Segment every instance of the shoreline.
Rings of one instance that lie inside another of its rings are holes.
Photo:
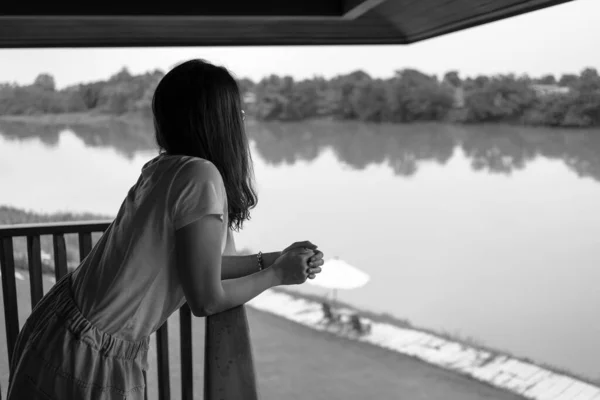
[[[3,121],[17,123],[32,123],[52,125],[67,125],[92,124],[113,121],[129,122],[137,120],[141,120],[145,119],[142,115],[133,113],[120,115],[112,114],[106,114],[94,112],[80,112],[76,113],[45,114],[27,115],[0,115],[0,121]]]
[[[91,126],[108,123],[114,123],[147,126],[153,127],[152,116],[143,114],[139,112],[129,112],[122,114],[112,114],[95,111],[51,114],[17,115],[0,115],[0,122],[23,124],[34,124],[50,126]],[[517,121],[489,122],[463,122],[445,119],[437,120],[428,120],[409,122],[369,122],[352,119],[343,119],[339,120],[328,117],[318,118],[308,118],[300,120],[259,120],[249,115],[246,119],[246,123],[250,125],[259,124],[281,124],[286,125],[318,123],[348,123],[378,126],[413,126],[433,124],[441,125],[472,126],[505,126],[519,128],[554,130],[591,131],[600,131],[600,127],[555,126],[551,125],[525,124]]]

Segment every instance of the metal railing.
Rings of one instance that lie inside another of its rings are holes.
[[[30,293],[32,310],[43,296],[41,236],[52,235],[54,259],[54,274],[57,281],[68,273],[66,234],[78,234],[80,262],[92,251],[92,233],[105,231],[110,226],[110,221],[87,221],[83,222],[6,225],[0,225],[0,261],[8,358],[9,365],[13,355],[13,350],[19,331],[19,323],[17,290],[15,278],[15,261],[13,243],[14,237],[26,237]],[[204,377],[204,399],[209,400],[224,399],[228,400],[247,399],[252,400],[258,398],[248,323],[245,308],[239,307],[206,318]],[[181,400],[190,400],[194,398],[193,366],[192,313],[185,303],[179,310],[180,332]],[[157,373],[158,377],[158,399],[169,400],[171,396],[170,379],[168,325],[166,321],[156,334]],[[144,398],[148,398],[147,387]]]

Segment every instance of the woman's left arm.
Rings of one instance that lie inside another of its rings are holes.
[[[223,255],[221,266],[221,280],[234,279],[250,275],[259,272],[257,254],[243,255],[239,256],[233,255]],[[284,253],[293,249],[305,247],[314,251],[316,253],[308,260],[311,263],[310,268],[316,268],[315,272],[317,273],[321,271],[320,267],[323,265],[323,253],[316,248],[312,243],[306,241],[304,242],[297,242],[280,252],[262,253],[264,269],[268,268],[273,265],[278,258]],[[308,277],[313,280],[314,274],[312,274]]]
[[[222,256],[221,269],[221,279],[224,280],[235,279],[253,274],[259,271],[258,266],[257,254],[249,255],[236,255],[237,252],[233,232],[228,228],[225,250]],[[263,267],[266,268],[272,265],[282,252],[263,253]]]
[[[257,254],[247,255],[236,255],[236,247],[233,232],[228,228],[225,251],[222,256],[221,269],[221,279],[225,280],[241,278],[259,272]],[[316,262],[323,258],[323,253],[317,250],[317,246],[308,241],[303,241],[294,243],[282,251],[266,253],[262,253],[263,263],[263,268],[265,269],[271,266],[282,254],[295,248],[305,247],[315,251],[315,255],[309,261]],[[323,262],[319,261],[315,267],[320,267]]]
[[[234,279],[250,275],[259,272],[258,265],[257,254],[245,255],[240,256],[230,255],[225,255],[222,257],[221,272],[221,279],[224,280]],[[263,267],[266,268],[270,267],[281,254],[281,252],[272,252],[270,253],[263,253]]]

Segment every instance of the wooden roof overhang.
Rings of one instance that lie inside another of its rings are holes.
[[[252,1],[234,0],[203,1],[175,0],[139,3],[128,1],[79,2],[23,0],[0,2],[0,48],[61,47],[210,46],[283,45],[404,44],[408,44],[513,16],[534,11],[572,0],[256,0]]]

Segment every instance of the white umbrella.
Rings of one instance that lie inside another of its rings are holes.
[[[333,259],[327,260],[324,263],[322,267],[322,272],[316,275],[315,279],[309,279],[307,282],[312,285],[334,290],[334,296],[337,289],[353,289],[361,287],[367,284],[370,278],[366,273],[338,258],[334,257]]]

